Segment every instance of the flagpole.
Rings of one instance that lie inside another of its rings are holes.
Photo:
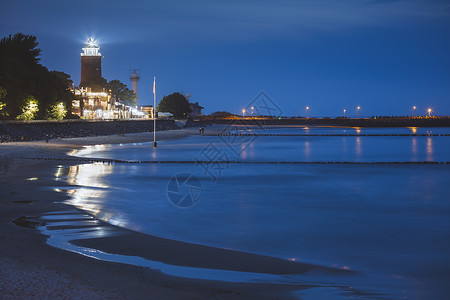
[[[156,77],[154,77],[153,89],[154,99],[153,111],[154,123],[154,136],[153,147],[157,147],[156,136],[156,98],[155,83]]]

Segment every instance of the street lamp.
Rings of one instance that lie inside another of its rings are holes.
[[[346,109],[343,110],[344,115],[344,119],[345,117]]]
[[[357,107],[358,113],[358,120],[360,117],[360,106]]]
[[[428,108],[428,115],[430,118],[431,114],[431,110],[432,112],[431,108]]]
[[[309,106],[307,106],[306,109],[307,115],[307,119],[309,119]]]
[[[254,108],[252,105],[251,109],[251,113],[253,119],[253,114]]]
[[[245,109],[242,109],[243,119],[245,116]]]
[[[414,118],[416,115],[415,110],[416,112],[416,106],[413,106]]]

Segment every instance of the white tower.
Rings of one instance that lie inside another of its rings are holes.
[[[135,69],[131,71],[130,77],[129,77],[132,82],[132,89],[134,92],[136,96],[136,99],[138,99],[138,81],[140,80],[140,76],[137,69],[136,71]]]

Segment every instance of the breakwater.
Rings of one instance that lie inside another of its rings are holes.
[[[212,161],[186,160],[127,160],[100,158],[62,158],[40,157],[30,157],[26,159],[39,160],[64,161],[83,163],[90,163],[111,164],[115,163],[136,164],[190,164],[194,165],[203,164],[211,164],[215,165],[220,164],[251,164],[255,165],[264,164],[274,165],[272,164],[285,165],[313,165],[317,164],[321,165],[325,164],[348,165],[350,164],[355,165],[422,165],[446,165],[450,164],[450,161],[367,161],[363,162],[353,161],[244,161],[234,160]]]
[[[153,120],[65,120],[60,121],[0,121],[0,142],[9,142],[54,139],[57,138],[69,138],[78,137],[97,136],[119,134],[146,132],[153,131]],[[162,130],[177,129],[173,120],[157,120],[157,130]]]
[[[292,125],[311,125],[336,126],[359,127],[450,127],[450,117],[415,118],[374,118],[364,119],[342,118],[312,118],[308,119],[304,118],[282,118],[278,119],[272,118],[262,118],[228,119],[209,119],[205,117],[203,121],[206,121],[217,124],[240,125],[254,125],[258,126],[271,125],[283,125],[287,126]]]
[[[389,134],[364,134],[360,133],[354,134],[277,134],[265,133],[261,134],[249,133],[220,133],[216,136],[253,136],[257,137],[264,136],[269,136],[276,137],[274,136],[293,137],[300,137],[323,136],[334,137],[338,136],[347,137],[345,136],[351,137],[349,136],[357,137],[362,136],[369,137],[374,136],[378,137],[383,136],[411,136],[450,136],[450,134],[435,134],[431,133],[423,134],[401,134],[397,133]]]

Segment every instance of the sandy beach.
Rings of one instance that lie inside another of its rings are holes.
[[[28,222],[17,225],[11,221],[23,216],[30,220],[44,213],[74,209],[61,203],[68,196],[53,191],[50,187],[68,184],[54,181],[53,173],[57,165],[70,165],[76,162],[64,162],[68,152],[86,145],[147,142],[153,139],[152,133],[133,134],[56,140],[0,144],[0,266],[0,293],[4,299],[89,299],[107,298],[190,299],[290,299],[292,290],[299,290],[307,287],[281,285],[234,283],[214,281],[206,281],[172,277],[151,269],[124,264],[105,262],[52,247],[46,244],[46,238]],[[178,242],[130,232],[117,238],[112,238],[77,241],[80,245],[101,248],[106,251],[137,255],[145,253],[149,258],[175,264],[212,268],[259,272],[271,274],[284,273],[300,273],[309,270],[310,266],[269,257]],[[179,138],[199,133],[197,128],[158,132],[158,140]],[[180,261],[173,260],[173,254],[179,249],[191,254]],[[206,132],[210,134],[221,129],[219,127],[207,127]],[[46,158],[55,160],[40,160],[35,158]]]

